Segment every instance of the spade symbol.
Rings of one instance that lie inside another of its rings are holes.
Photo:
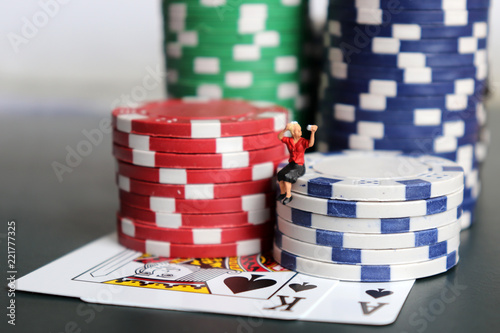
[[[387,291],[389,290],[384,291],[384,289],[380,289],[380,288],[377,290],[367,290],[366,293],[374,298],[379,298],[391,295],[392,293],[393,295],[393,291]]]
[[[276,284],[276,281],[271,279],[263,279],[257,280],[264,275],[251,274],[251,278],[249,279],[245,277],[241,276],[231,277],[225,279],[224,282],[229,289],[235,294],[241,293],[246,291],[255,290],[268,287]]]
[[[312,285],[307,282],[303,282],[302,284],[294,283],[288,286],[296,292],[298,292],[313,289],[317,287],[316,285]]]

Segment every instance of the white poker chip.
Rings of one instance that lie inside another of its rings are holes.
[[[401,264],[405,264],[430,260],[445,256],[454,251],[458,252],[460,241],[459,235],[447,240],[434,244],[412,248],[379,250],[340,248],[312,244],[296,240],[281,233],[276,230],[275,239],[275,244],[280,248],[292,254],[314,260],[344,264],[378,265]]]
[[[385,234],[406,233],[412,231],[424,230],[443,226],[449,224],[462,217],[462,207],[460,206],[438,214],[420,216],[397,218],[350,218],[329,216],[312,213],[293,208],[286,205],[278,204],[276,208],[277,215],[283,219],[294,224],[305,227],[335,231],[340,232],[374,234]]]
[[[340,217],[359,218],[394,218],[418,216],[437,214],[457,207],[463,202],[463,186],[459,190],[451,194],[423,200],[399,201],[386,201],[382,202],[368,201],[351,201],[313,197],[297,193],[292,194],[292,200],[287,205],[293,208],[324,215]]]
[[[296,225],[278,217],[277,220],[277,229],[286,236],[305,242],[312,244],[341,248],[362,249],[391,249],[408,248],[432,245],[456,237],[460,232],[460,221],[458,220],[442,227],[405,233],[391,234],[361,234],[336,232],[328,230],[308,228]]]
[[[291,270],[309,275],[326,278],[349,281],[370,282],[383,282],[407,280],[421,278],[430,276],[445,272],[455,266],[459,260],[458,252],[454,251],[445,256],[435,259],[416,263],[388,265],[356,265],[328,263],[297,256],[281,249],[275,245],[273,252],[274,259],[283,267]]]
[[[463,169],[460,165],[447,159],[426,155],[415,157],[392,151],[346,151],[339,153],[313,153],[305,155],[306,171],[305,175],[299,178],[296,183],[292,185],[292,191],[310,196],[332,199],[362,201],[397,201],[420,200],[438,197],[456,192],[462,187],[464,174]],[[281,168],[285,166],[287,162],[283,162]]]

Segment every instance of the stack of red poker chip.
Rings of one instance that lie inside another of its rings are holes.
[[[138,108],[118,108],[113,111],[113,153],[117,160],[117,182],[119,189],[120,209],[117,215],[117,225],[120,244],[135,250],[168,257],[219,257],[255,254],[270,248],[273,234],[274,175],[277,164],[287,155],[285,146],[277,139],[277,133],[285,127],[288,117],[287,109],[270,104],[231,100],[172,99],[148,104]]]

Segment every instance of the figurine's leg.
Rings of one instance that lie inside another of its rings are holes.
[[[286,194],[286,181],[285,181],[287,173],[289,172],[291,168],[291,164],[289,164],[286,166],[278,172],[277,176],[279,183],[280,190],[280,194],[277,196],[276,200],[281,201],[285,198]]]
[[[289,182],[285,182],[286,193],[286,197],[288,198],[291,197],[291,193],[292,183]]]
[[[281,203],[285,205],[292,201],[293,198],[291,192],[292,183],[288,182],[285,182],[286,192],[286,196]]]
[[[285,181],[281,181],[279,182],[280,192],[282,194],[286,194],[286,188]]]
[[[285,181],[279,181],[280,193],[281,194],[277,196],[276,200],[279,201],[283,200],[285,198],[286,194],[286,192]]]

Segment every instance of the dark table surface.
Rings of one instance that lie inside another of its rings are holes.
[[[158,332],[296,332],[311,331],[360,332],[382,330],[389,332],[491,332],[500,328],[500,225],[498,209],[500,209],[500,140],[496,134],[500,128],[500,113],[490,112],[488,123],[493,135],[487,161],[483,169],[483,187],[477,210],[477,220],[472,229],[461,232],[460,265],[446,274],[419,280],[415,284],[395,324],[383,327],[272,320],[250,320],[244,317],[146,309],[115,306],[103,306],[93,311],[95,316],[82,316],[76,311],[82,300],[69,298],[23,292],[16,292],[16,327],[7,324],[7,289],[1,289],[1,327],[6,327],[8,332]],[[6,275],[7,250],[6,237],[8,221],[16,221],[16,253],[17,277],[21,277],[75,249],[114,230],[115,213],[118,203],[116,187],[114,183],[114,162],[111,155],[111,135],[104,133],[102,142],[96,142],[85,156],[64,173],[60,182],[53,168],[53,162],[64,164],[68,150],[75,149],[86,138],[83,132],[99,128],[99,122],[109,116],[89,115],[66,115],[62,112],[49,115],[0,115],[0,239],[2,276]]]

